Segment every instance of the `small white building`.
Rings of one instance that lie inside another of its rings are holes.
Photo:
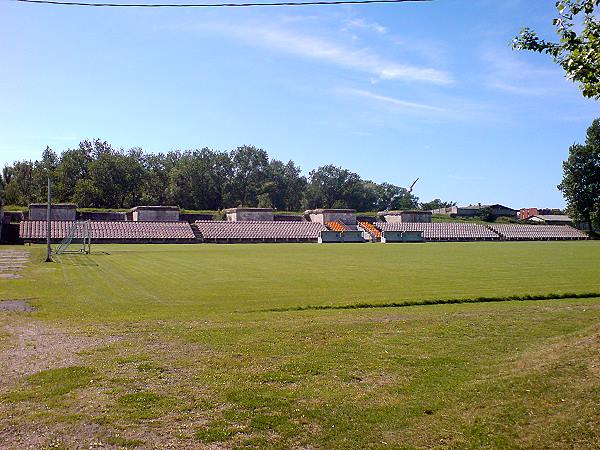
[[[401,211],[382,211],[378,213],[378,216],[382,218],[389,223],[432,223],[432,211],[410,210],[403,210]]]
[[[274,213],[272,208],[259,208],[241,207],[235,208],[225,209],[224,212],[226,215],[227,221],[274,221]]]
[[[552,215],[535,215],[528,218],[529,221],[534,222],[541,223],[549,225],[568,225],[573,226],[573,220],[567,215],[550,214]]]
[[[130,210],[131,220],[134,221],[179,221],[179,215],[180,211],[178,206],[136,206]]]
[[[313,210],[306,210],[304,214],[309,218],[311,222],[315,222],[323,224],[339,221],[346,225],[357,225],[356,210],[352,209],[315,209]]]
[[[77,205],[70,203],[59,203],[55,204],[51,204],[51,220],[58,220],[75,221],[77,213]],[[29,205],[29,220],[47,220],[47,203],[33,203]]]

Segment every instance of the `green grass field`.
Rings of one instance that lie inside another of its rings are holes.
[[[43,264],[43,246],[12,247],[31,251],[30,263],[17,280],[0,280],[0,300],[24,299],[37,309],[33,312],[0,312],[0,447],[68,448],[98,446],[117,448],[234,448],[597,448],[600,441],[600,242],[579,242],[298,245],[95,245],[93,256],[60,256],[55,264]],[[589,298],[523,300],[524,296],[573,296],[585,293]],[[440,304],[388,307],[392,305],[423,301]],[[505,301],[516,295],[521,301]]]

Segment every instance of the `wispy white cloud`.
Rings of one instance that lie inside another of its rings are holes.
[[[358,49],[350,48],[333,41],[274,28],[268,29],[263,28],[257,32],[251,29],[249,35],[244,35],[243,38],[254,38],[256,42],[262,45],[308,58],[320,60],[328,63],[366,72],[383,80],[403,80],[428,82],[438,84],[448,84],[452,82],[450,75],[445,72],[436,69],[416,66],[387,59],[367,48]]]
[[[369,21],[362,18],[353,18],[345,21],[344,29],[347,30],[356,29],[367,30],[372,31],[379,34],[384,34],[388,32],[387,28],[382,25],[378,23],[373,21]]]
[[[396,115],[410,116],[430,122],[466,121],[470,123],[488,121],[498,122],[495,112],[488,104],[469,101],[456,96],[433,92],[417,94],[413,93],[412,98],[401,98],[395,95],[364,89],[346,86],[336,86],[332,92],[336,95],[350,97],[363,100],[371,103],[384,114],[380,117]]]
[[[368,47],[359,48],[342,43],[335,39],[316,36],[312,33],[295,31],[274,25],[258,24],[254,26],[225,24],[226,23],[212,23],[191,26],[179,26],[178,30],[199,31],[217,33],[242,42],[275,51],[318,61],[366,73],[378,80],[398,80],[423,82],[441,85],[447,85],[453,83],[453,78],[448,72],[429,67],[420,66],[392,59],[380,54]]]
[[[387,105],[402,110],[439,113],[449,113],[450,111],[445,108],[427,104],[409,101],[404,100],[376,93],[370,91],[346,87],[339,87],[334,90],[338,93],[363,98]]]
[[[536,66],[526,62],[519,58],[517,54],[510,54],[508,49],[494,51],[488,50],[482,54],[482,60],[487,67],[486,76],[486,82],[488,87],[512,94],[534,96],[545,96],[556,95],[558,90],[562,90],[565,86],[565,81],[561,71],[555,68],[549,69]]]

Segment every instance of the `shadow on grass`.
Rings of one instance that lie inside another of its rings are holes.
[[[566,299],[575,299],[600,298],[600,293],[596,292],[589,292],[587,293],[564,293],[534,294],[487,297],[438,299],[406,300],[405,301],[382,303],[364,303],[333,305],[310,305],[280,308],[274,308],[261,310],[258,312],[284,312],[295,311],[318,310],[347,310],[356,309],[389,308],[449,304],[478,303],[517,301],[528,301]]]
[[[70,266],[91,267],[98,267],[99,265],[90,259],[90,256],[98,256],[111,255],[111,253],[104,251],[92,251],[90,255],[84,254],[85,253],[74,252],[59,254],[53,254],[54,262],[64,265]]]
[[[66,266],[89,267],[98,267],[99,265],[95,262],[89,259],[89,255],[80,254],[71,254],[69,255],[53,255],[54,262]]]

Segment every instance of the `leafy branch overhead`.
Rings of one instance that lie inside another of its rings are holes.
[[[522,29],[518,36],[513,40],[513,48],[519,50],[528,50],[550,55],[565,71],[568,78],[579,84],[584,97],[600,99],[600,20],[598,13],[600,0],[561,0],[556,2],[558,17],[553,20],[553,24],[559,37],[559,42],[548,41],[539,37],[536,32],[527,27]]]

